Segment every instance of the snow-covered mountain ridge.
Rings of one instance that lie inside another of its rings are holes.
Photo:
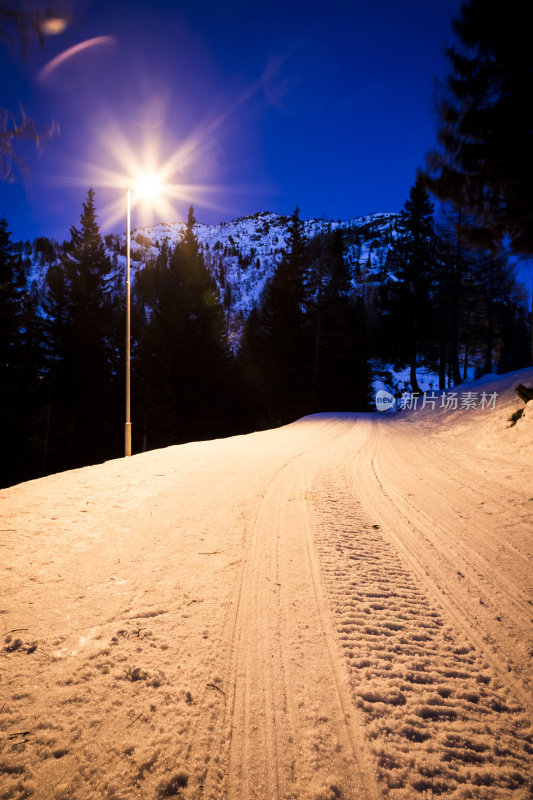
[[[219,295],[227,313],[235,320],[246,318],[251,309],[257,305],[266,284],[272,276],[284,250],[287,246],[289,217],[268,212],[259,213],[214,225],[195,223],[194,230],[205,261],[218,287]],[[372,272],[384,264],[388,249],[394,237],[398,213],[376,213],[367,216],[338,221],[319,219],[303,220],[304,235],[310,239],[326,232],[341,229],[345,234],[346,256],[356,283],[361,272]],[[173,248],[182,238],[186,227],[184,221],[134,229],[131,233],[131,253],[133,273],[157,257],[165,241]],[[124,251],[125,236],[108,239],[108,246],[119,247]],[[125,256],[119,257],[125,265]]]
[[[279,243],[286,244],[287,232],[290,217],[269,212],[260,212],[253,215],[240,217],[232,221],[209,225],[196,222],[194,230],[200,244],[204,249],[213,249],[218,241],[222,246],[240,243],[244,247],[253,248],[255,243],[260,243],[261,249],[279,247]],[[378,237],[395,222],[399,214],[395,213],[376,213],[366,216],[353,218],[345,221],[317,219],[302,220],[305,236],[310,239],[326,231],[340,229],[357,233],[365,238],[374,234]],[[179,241],[183,235],[186,225],[183,221],[173,223],[160,223],[150,227],[137,228],[132,231],[132,239],[140,233],[151,239],[154,244],[166,239],[171,243]]]
[[[204,261],[216,284],[218,295],[226,316],[229,341],[237,347],[246,320],[251,310],[259,305],[264,290],[288,246],[290,217],[269,212],[259,212],[249,216],[240,217],[232,221],[209,225],[199,222],[195,223],[194,230]],[[345,258],[350,269],[354,292],[363,284],[379,281],[381,277],[377,273],[384,267],[388,251],[397,234],[398,213],[384,212],[343,220],[312,219],[302,220],[304,236],[310,240],[322,234],[340,229],[344,233]],[[131,274],[134,291],[137,274],[144,268],[154,265],[166,242],[170,250],[182,240],[186,227],[185,221],[136,228],[131,231]],[[28,266],[28,286],[40,297],[46,294],[46,274],[50,265],[58,261],[59,245],[50,242],[47,250],[35,250]],[[108,254],[112,262],[112,270],[106,283],[118,294],[124,292],[126,261],[126,235],[108,234],[104,238]]]

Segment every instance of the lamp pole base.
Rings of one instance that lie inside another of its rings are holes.
[[[125,422],[125,457],[131,456],[131,422]]]

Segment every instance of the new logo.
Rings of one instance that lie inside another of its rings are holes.
[[[388,411],[394,411],[396,406],[396,401],[394,396],[390,393],[385,390],[377,390],[375,398],[375,403],[377,411],[383,412]]]

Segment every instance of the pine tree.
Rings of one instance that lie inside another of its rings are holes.
[[[526,293],[522,287],[516,286],[516,290],[502,304],[500,311],[501,323],[500,322],[501,342],[497,372],[504,373],[522,368],[531,364],[530,347],[530,337],[528,329],[528,306]]]
[[[50,414],[50,452],[47,456],[48,466],[61,468],[88,463],[118,453],[121,439],[119,422],[123,391],[118,381],[118,357],[115,332],[121,324],[116,315],[117,306],[112,296],[112,288],[109,278],[112,267],[98,228],[94,202],[94,193],[91,188],[83,205],[79,228],[71,226],[71,239],[64,247],[58,264],[50,267],[47,274],[47,292],[43,306],[47,317],[46,336]]]
[[[388,256],[387,269],[395,274],[395,280],[389,280],[383,287],[381,300],[385,316],[385,340],[390,341],[392,351],[398,360],[405,359],[409,363],[411,388],[414,393],[420,393],[417,377],[417,357],[434,341],[433,328],[434,323],[430,306],[430,290],[434,278],[435,258],[435,243],[433,221],[433,208],[426,190],[418,176],[401,214],[396,241]]]
[[[57,244],[48,238],[46,237],[39,237],[34,240],[32,250],[35,255],[38,256],[40,265],[49,267],[57,260]]]
[[[2,446],[2,456],[0,470],[0,485],[4,486],[17,481],[20,467],[18,454],[23,444],[23,429],[21,425],[21,410],[20,404],[23,394],[19,371],[21,363],[23,336],[21,331],[23,318],[22,309],[24,298],[24,282],[22,259],[11,239],[6,219],[0,219],[0,418]]]
[[[260,408],[259,419],[261,423],[278,424],[298,417],[308,409],[311,403],[311,390],[310,379],[311,365],[310,334],[304,310],[305,294],[305,276],[307,264],[307,243],[297,207],[289,220],[287,247],[278,265],[271,281],[265,288],[260,308],[249,320],[241,353],[242,368],[253,382],[249,390],[254,392]]]
[[[140,343],[138,370],[139,403],[142,408],[143,447],[154,447],[222,434],[227,430],[231,411],[228,407],[230,393],[228,389],[230,366],[224,340],[224,317],[214,283],[202,257],[194,230],[194,212],[191,206],[182,241],[178,243],[170,255],[168,266],[156,270],[150,294],[143,294],[143,285],[138,287],[147,310],[145,323]]]
[[[370,373],[367,358],[364,299],[352,296],[350,272],[346,261],[344,239],[341,229],[314,238],[310,243],[310,268],[307,289],[310,295],[308,301],[308,315],[313,331],[313,351],[312,390],[313,410],[335,409],[340,410],[367,410],[370,392]]]
[[[13,243],[5,220],[0,220],[0,434],[2,453],[0,468],[0,487],[39,476],[41,467],[43,423],[42,408],[42,387],[43,371],[41,323],[38,312],[38,299],[35,292],[29,290],[22,255],[25,249],[20,242],[17,246]]]
[[[22,264],[22,259],[11,239],[11,235],[7,228],[7,219],[0,219],[0,370],[3,378],[0,384],[3,388],[8,382],[7,378],[13,367],[14,359],[12,354],[15,349],[20,325],[20,307],[24,291],[24,280]]]
[[[454,21],[453,28],[459,39],[458,45],[447,48],[447,55],[453,70],[447,79],[446,93],[440,107],[441,125],[438,138],[441,150],[428,154],[426,184],[442,200],[450,200],[475,217],[475,223],[462,228],[473,242],[484,247],[496,248],[505,235],[509,236],[515,252],[533,254],[533,203],[531,189],[533,182],[533,59],[530,39],[533,26],[533,5],[522,0],[509,0],[504,7],[496,0],[469,0],[462,4],[460,17]]]
[[[466,331],[465,324],[469,314],[467,307],[467,298],[465,287],[471,266],[476,258],[476,252],[460,232],[466,221],[464,210],[448,204],[440,209],[437,224],[437,280],[432,302],[438,322],[439,387],[443,390],[446,386],[446,376],[449,384],[458,385],[464,378],[464,371],[462,377],[459,361],[459,349],[462,334],[464,341],[464,348],[468,347],[465,337]]]
[[[514,269],[505,257],[482,253],[478,255],[477,270],[478,330],[480,332],[484,351],[484,364],[482,372],[491,374],[500,359],[501,350],[505,349],[502,335],[505,331],[508,335],[507,346],[511,345],[512,330],[506,329],[507,325],[511,322],[509,315],[510,306],[515,305],[518,292],[515,277]]]

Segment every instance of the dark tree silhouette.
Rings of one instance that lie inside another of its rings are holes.
[[[112,292],[111,277],[111,262],[106,253],[97,222],[94,203],[94,191],[90,189],[81,215],[80,228],[71,227],[71,237],[60,256],[60,261],[49,268],[47,275],[47,293],[43,304],[46,315],[46,343],[50,410],[49,453],[47,457],[50,467],[55,461],[63,467],[87,464],[111,454],[118,455],[121,436],[119,418],[121,414],[123,393],[118,373],[117,329],[120,324],[116,314],[117,304]]]
[[[287,249],[278,265],[270,283],[266,287],[258,310],[249,320],[241,353],[241,359],[246,374],[251,382],[250,391],[254,394],[259,410],[259,419],[264,424],[277,424],[297,418],[309,408],[311,402],[309,330],[306,321],[304,305],[305,297],[305,276],[307,264],[307,245],[297,207],[289,221]]]
[[[474,244],[494,249],[507,235],[515,252],[525,254],[533,253],[533,105],[533,51],[531,47],[531,31],[533,27],[533,4],[520,0],[509,0],[503,7],[499,0],[469,0],[461,5],[461,14],[453,23],[453,29],[459,39],[458,44],[449,47],[446,52],[452,67],[440,107],[440,128],[438,139],[441,149],[427,155],[426,185],[439,199],[452,201],[474,219],[474,224],[461,226]]]
[[[370,373],[367,356],[365,299],[363,295],[353,297],[350,271],[347,263],[342,230],[338,229],[315,238],[309,244],[308,309],[309,324],[312,332],[313,348],[311,391],[313,410],[368,410],[370,390]]]
[[[391,344],[391,349],[396,358],[407,360],[410,366],[410,380],[413,393],[420,393],[417,377],[417,356],[424,353],[434,337],[434,321],[430,306],[431,287],[435,277],[435,241],[433,219],[433,207],[420,177],[418,177],[404,206],[398,227],[398,236],[389,254],[387,263],[388,271],[394,273],[394,278],[382,286],[381,301],[385,316],[386,338]]]
[[[153,268],[144,270],[137,285],[138,301],[146,310],[139,346],[139,356],[136,366],[136,382],[143,439],[142,448],[151,448],[185,441],[195,438],[209,438],[227,431],[229,393],[228,389],[230,365],[224,342],[224,318],[213,281],[204,263],[194,231],[194,212],[191,206],[183,239],[176,246],[165,265],[166,256],[163,252]]]
[[[37,392],[39,366],[36,362],[39,349],[32,349],[34,328],[35,309],[30,309],[30,300],[26,292],[22,258],[12,241],[5,219],[0,219],[0,432],[2,457],[0,461],[0,486],[5,486],[22,479],[36,466],[30,462],[29,446],[26,427],[26,419],[28,407]]]

